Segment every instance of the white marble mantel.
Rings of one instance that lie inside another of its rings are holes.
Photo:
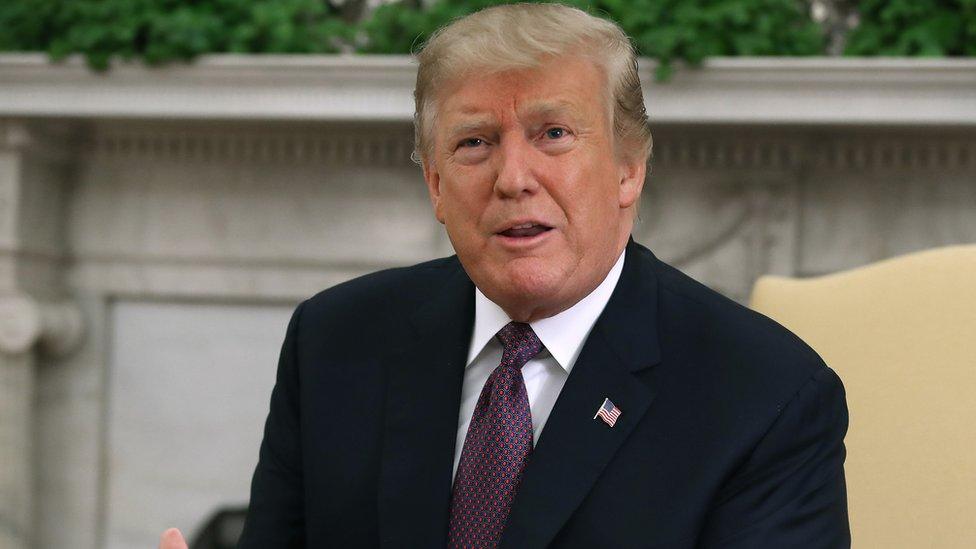
[[[411,122],[413,113],[414,60],[406,56],[213,55],[201,57],[190,65],[176,64],[151,69],[135,63],[120,63],[106,73],[92,73],[78,57],[52,65],[43,54],[0,54],[0,116],[64,117],[81,118],[119,117],[149,119],[376,121]],[[889,124],[976,126],[976,59],[834,58],[717,58],[706,61],[702,70],[679,69],[668,83],[653,82],[654,60],[640,62],[649,113],[657,124]]]
[[[0,303],[19,314],[0,321],[0,440],[9,441],[0,464],[0,546],[91,549],[152,546],[162,527],[176,524],[192,531],[216,503],[241,503],[258,436],[276,350],[291,306],[322,288],[372,270],[417,262],[450,253],[450,243],[432,216],[419,170],[411,161],[414,63],[404,56],[206,56],[191,64],[150,69],[124,63],[105,73],[91,73],[79,58],[52,65],[43,54],[1,54],[0,59]],[[709,60],[701,70],[679,70],[668,83],[653,83],[653,62],[641,63],[655,148],[635,236],[663,258],[734,299],[745,300],[756,275],[769,272],[803,276],[825,273],[924,248],[976,241],[976,59],[737,58]],[[171,460],[154,461],[158,433],[186,433],[194,445]],[[167,399],[158,412],[143,405],[161,384],[188,401]]]

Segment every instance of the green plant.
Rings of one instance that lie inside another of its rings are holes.
[[[857,5],[860,23],[849,35],[845,55],[918,56],[976,56],[976,0],[863,0]]]
[[[364,0],[105,0],[0,0],[0,51],[48,51],[54,60],[76,52],[85,56],[92,68],[105,69],[113,57],[141,59],[150,64],[189,59],[208,52],[270,53],[325,53],[343,50],[370,53],[404,54],[413,51],[439,26],[484,7],[516,0],[407,0],[383,4],[362,19]],[[810,17],[810,0],[561,0],[565,3],[616,21],[631,36],[640,54],[658,60],[657,79],[666,79],[677,60],[696,66],[709,56],[785,56],[824,55],[826,31]],[[858,13],[861,23],[847,35],[846,55],[976,56],[976,0],[828,0]]]
[[[673,60],[682,60],[692,65],[698,65],[708,56],[801,56],[822,54],[824,50],[824,35],[822,30],[810,17],[806,3],[793,0],[604,0],[596,3],[598,9],[617,21],[632,38],[641,54],[658,60],[657,79],[665,79],[671,73]]]
[[[175,59],[189,59],[207,52],[238,52],[317,53],[337,51],[340,44],[350,40],[353,30],[339,18],[329,4],[321,0],[16,0],[5,2],[0,11],[0,51],[47,50],[55,60],[75,52],[84,54],[92,68],[106,68],[111,57],[141,58],[151,65]]]
[[[809,17],[806,3],[795,0],[581,0],[561,2],[616,21],[633,39],[640,53],[660,60],[656,75],[660,79],[666,78],[672,69],[672,61],[680,59],[697,66],[705,57],[719,55],[814,55],[823,52],[823,32]],[[406,53],[427,38],[432,31],[444,23],[487,6],[512,2],[484,0],[449,1],[439,0],[423,10],[403,3],[387,4],[377,9],[372,17],[362,25],[366,40],[362,50],[371,53]]]

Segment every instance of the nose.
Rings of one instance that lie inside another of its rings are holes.
[[[517,198],[525,194],[534,194],[540,185],[534,175],[534,150],[526,138],[513,132],[500,141],[498,160],[499,164],[495,184],[495,193],[504,198]]]

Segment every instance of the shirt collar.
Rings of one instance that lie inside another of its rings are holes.
[[[550,354],[567,373],[571,370],[591,329],[609,300],[620,277],[624,261],[625,251],[623,251],[601,284],[590,293],[568,309],[554,316],[531,322],[530,325]],[[512,320],[503,309],[488,299],[476,286],[475,291],[475,320],[467,363],[469,367],[501,328]]]

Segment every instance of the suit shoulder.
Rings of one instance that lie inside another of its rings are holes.
[[[658,261],[655,270],[660,289],[662,329],[668,331],[669,339],[695,349],[700,363],[712,368],[728,370],[733,378],[744,383],[752,382],[766,386],[780,386],[787,392],[828,368],[819,355],[799,337],[775,321],[711,289],[671,266]]]
[[[376,320],[380,317],[402,313],[415,309],[435,290],[440,282],[461,267],[455,256],[432,260],[411,266],[386,269],[357,277],[320,291],[305,301],[301,306],[303,319],[321,320],[341,319],[345,322],[353,322],[360,317],[367,317],[371,320]]]

